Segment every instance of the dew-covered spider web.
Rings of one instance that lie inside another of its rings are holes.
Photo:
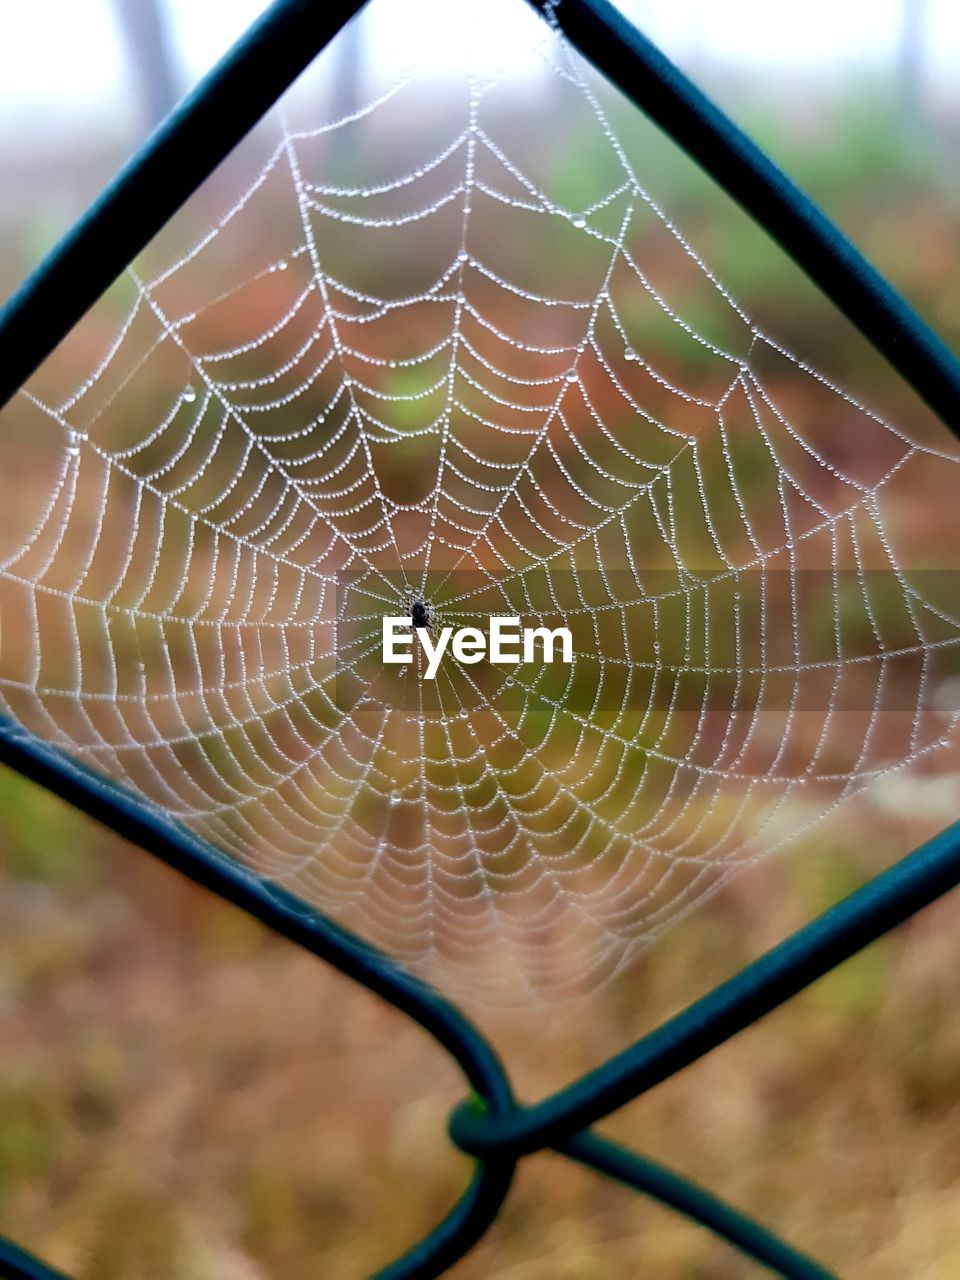
[[[903,539],[932,475],[957,477],[951,446],[897,429],[791,355],[756,324],[647,190],[643,147],[631,149],[611,94],[557,34],[531,14],[496,62],[471,59],[476,25],[499,19],[452,1],[465,48],[450,48],[447,69],[368,65],[361,98],[338,116],[327,79],[305,81],[175,221],[6,412],[9,483],[2,516],[0,695],[9,718],[127,786],[231,855],[358,930],[415,970],[500,999],[579,989],[608,977],[744,866],[766,855],[893,769],[927,759],[952,736],[960,623],[944,574],[923,574]],[[416,611],[434,625],[470,625],[496,614],[573,632],[573,663],[467,666],[448,655],[431,683],[418,666],[385,672],[380,653],[381,618]]]

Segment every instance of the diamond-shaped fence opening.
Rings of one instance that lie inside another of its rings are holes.
[[[649,1035],[559,1093],[524,1107],[491,1045],[441,989],[469,999],[561,999],[605,980],[732,876],[902,766],[934,757],[953,743],[959,616],[950,572],[914,572],[891,515],[929,474],[956,466],[953,447],[933,431],[905,432],[793,355],[752,318],[647,188],[635,131],[655,125],[752,216],[956,434],[960,415],[960,370],[950,352],[804,195],[606,0],[543,2],[495,57],[476,58],[474,30],[440,77],[391,63],[375,93],[338,115],[322,115],[300,76],[361,6],[278,0],[151,138],[0,315],[0,400],[41,477],[4,517],[0,584],[2,760],[369,988],[426,1028],[460,1065],[473,1098],[452,1116],[451,1138],[477,1161],[474,1178],[449,1216],[382,1276],[437,1276],[468,1251],[497,1216],[522,1156],[549,1148],[685,1213],[783,1276],[826,1276],[829,1271],[699,1186],[595,1133],[591,1126],[761,1017],[953,886],[960,877],[960,833],[952,826]],[[93,307],[101,351],[55,349]],[[5,1275],[53,1276],[13,1244],[0,1245]]]

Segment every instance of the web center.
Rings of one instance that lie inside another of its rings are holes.
[[[412,601],[411,608],[411,621],[414,628],[429,628],[431,625],[431,611],[429,606],[426,601],[417,598]]]

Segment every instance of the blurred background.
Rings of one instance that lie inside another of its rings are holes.
[[[463,1086],[432,1044],[379,1003],[16,777],[0,776],[0,1228],[81,1280],[262,1280],[310,1273],[337,1280],[365,1275],[428,1228],[454,1198],[469,1170],[445,1143],[446,1116]],[[960,1272],[960,1025],[955,996],[960,902],[950,897],[764,1022],[609,1121],[609,1131],[713,1188],[820,1256],[845,1277],[934,1280]],[[805,6],[648,0],[622,7],[778,159],[954,346],[960,346],[960,17],[952,0],[813,0]],[[38,0],[0,10],[0,288],[12,289],[169,108],[263,7],[246,0]],[[535,1016],[479,1013],[528,1098],[541,1095],[630,1042],[956,816],[959,761],[941,755],[796,845],[738,878],[590,1000]],[[502,1221],[454,1274],[465,1277],[726,1280],[756,1271],[720,1243],[663,1210],[542,1155],[526,1162]],[[773,335],[896,421],[937,433],[913,398],[784,261],[679,160],[665,153],[651,184],[664,204]],[[334,115],[363,100],[368,85],[417,53],[439,81],[445,75],[444,1],[392,2],[353,26],[323,57],[317,86]],[[945,531],[936,500],[909,507],[912,546],[940,546]],[[509,41],[514,5],[503,0],[476,38]]]

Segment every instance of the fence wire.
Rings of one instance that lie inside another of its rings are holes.
[[[756,1021],[960,883],[960,823],[951,826],[652,1032],[572,1084],[532,1106],[515,1098],[508,1071],[490,1044],[457,1007],[385,955],[277,886],[266,883],[135,795],[83,766],[11,721],[0,720],[0,760],[358,982],[422,1026],[458,1064],[470,1094],[451,1116],[449,1135],[459,1149],[475,1158],[475,1173],[455,1206],[425,1238],[377,1274],[384,1280],[440,1276],[474,1246],[499,1215],[520,1159],[547,1148],[657,1200],[711,1230],[757,1262],[791,1280],[825,1280],[831,1270],[694,1182],[595,1132],[593,1126]],[[0,313],[0,408],[4,405],[130,262],[356,12],[362,1],[278,0],[167,119]],[[960,436],[960,367],[954,355],[802,192],[607,0],[531,0],[535,8],[751,214],[930,405],[954,434]],[[0,1239],[0,1274],[10,1280],[65,1280],[62,1275],[12,1242]]]

